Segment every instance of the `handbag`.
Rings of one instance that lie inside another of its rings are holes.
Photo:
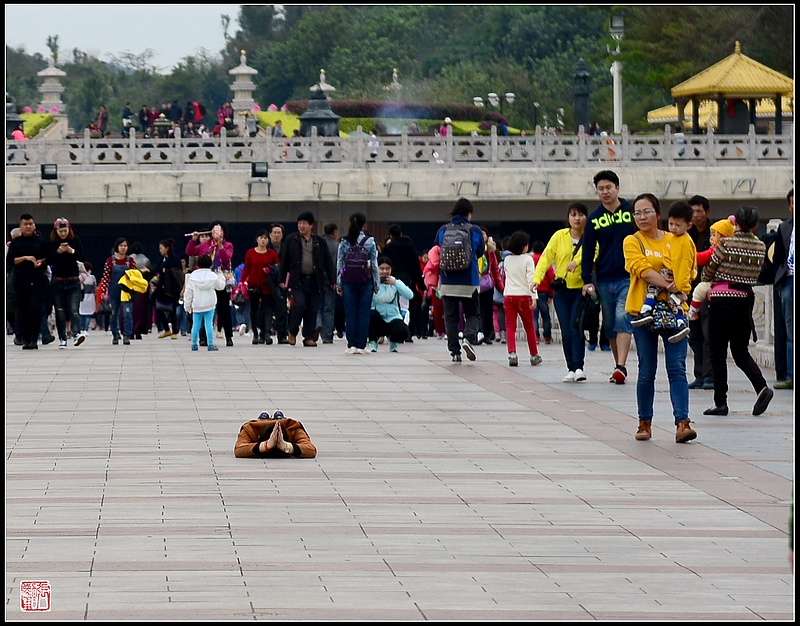
[[[155,302],[155,310],[158,312],[162,312],[169,313],[173,310],[172,306],[172,302],[166,302],[156,299]]]
[[[648,325],[651,331],[657,333],[666,333],[670,334],[678,329],[678,324],[677,317],[669,305],[665,300],[658,300],[653,307],[652,312],[652,322]]]
[[[244,295],[240,289],[237,289],[233,294],[232,298],[232,302],[235,307],[240,308],[246,304],[246,300]]]
[[[494,284],[493,280],[489,271],[488,271],[480,276],[480,292],[483,293],[491,290],[494,288]]]
[[[97,310],[97,314],[103,315],[112,313],[112,308],[110,302],[106,299],[101,299],[98,305]]]
[[[567,283],[565,277],[556,277],[551,281],[550,286],[554,293],[558,293],[563,291],[567,289]],[[571,261],[575,256],[582,245],[583,237],[582,235],[574,245],[571,257]]]

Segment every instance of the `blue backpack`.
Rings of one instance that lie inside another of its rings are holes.
[[[363,237],[361,241],[350,245],[345,254],[343,266],[340,273],[344,283],[358,285],[365,284],[372,281],[372,272],[370,254],[365,245],[367,241],[371,237]]]

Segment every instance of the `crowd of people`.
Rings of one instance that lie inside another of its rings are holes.
[[[285,344],[312,347],[346,337],[347,354],[374,352],[387,340],[390,352],[398,352],[403,343],[430,337],[442,338],[454,363],[477,360],[477,346],[498,341],[506,345],[509,366],[519,366],[517,327],[522,325],[530,365],[540,365],[539,342],[552,343],[551,302],[559,326],[567,383],[586,382],[585,351],[605,342],[613,357],[609,383],[625,385],[631,344],[635,341],[638,366],[636,393],[639,415],[638,440],[650,439],[659,351],[664,355],[678,442],[690,441],[698,435],[689,423],[689,390],[714,389],[714,404],[704,411],[708,416],[728,414],[727,354],[748,378],[755,392],[754,416],[765,412],[774,393],[749,351],[754,286],[763,280],[767,244],[754,234],[759,222],[756,208],[743,207],[734,215],[711,223],[709,201],[701,195],[670,205],[664,218],[658,197],[644,192],[631,202],[620,196],[620,180],[614,172],[603,169],[592,178],[600,201],[594,211],[578,201],[567,205],[566,227],[556,231],[545,244],[521,230],[496,242],[488,230],[473,223],[474,205],[461,197],[452,206],[450,221],[439,228],[430,247],[421,253],[397,223],[389,225],[389,237],[380,243],[369,231],[365,213],[353,212],[343,237],[335,223],[326,224],[317,235],[314,214],[307,210],[297,215],[295,231],[287,235],[281,223],[259,230],[237,267],[226,223],[219,219],[190,234],[185,247],[166,237],[159,242],[157,259],[151,262],[138,243],[119,237],[95,278],[79,236],[66,216],[56,219],[48,238],[40,233],[31,214],[23,214],[7,245],[8,331],[25,351],[59,340],[59,348],[84,345],[92,327],[108,331],[113,345],[128,345],[152,332],[162,339],[190,336],[192,350],[234,346],[234,335],[250,334],[253,345]],[[776,388],[793,389],[793,293],[794,253],[793,190],[787,195],[790,214],[769,242],[777,330],[785,339],[776,343]],[[693,381],[686,374],[689,347],[694,356]],[[674,317],[674,327],[661,328],[661,315]]]

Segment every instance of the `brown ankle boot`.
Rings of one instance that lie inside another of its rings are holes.
[[[649,440],[651,437],[651,420],[639,420],[639,424],[635,439],[640,441]]]
[[[679,421],[676,427],[676,434],[675,439],[677,443],[686,443],[696,438],[697,434],[690,426],[690,419]]]

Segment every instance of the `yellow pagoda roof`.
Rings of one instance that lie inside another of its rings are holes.
[[[739,41],[736,41],[734,53],[671,89],[671,96],[676,99],[693,97],[697,96],[710,98],[723,97],[727,99],[746,99],[764,97],[772,97],[776,95],[793,96],[794,90],[794,80],[742,54]]]
[[[678,104],[671,104],[649,111],[647,115],[648,123],[661,125],[669,123],[674,125],[678,120]],[[718,105],[716,101],[706,99],[700,101],[698,118],[699,128],[706,128],[710,125],[715,129],[717,125],[717,119]],[[773,118],[775,114],[775,103],[773,99],[764,98],[756,100],[756,118]],[[793,118],[793,97],[782,99],[782,116],[789,119]],[[684,108],[684,127],[691,127],[694,106],[692,101],[688,101]]]

